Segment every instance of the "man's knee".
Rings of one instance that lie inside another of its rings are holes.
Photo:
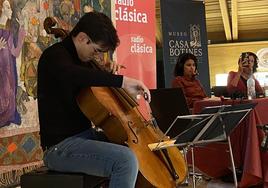
[[[139,165],[138,164],[138,160],[135,154],[131,149],[127,148],[124,152],[124,156],[121,157],[123,157],[122,162],[123,162],[125,167],[129,169],[131,169],[131,171],[138,172]]]

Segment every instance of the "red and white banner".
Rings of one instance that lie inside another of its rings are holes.
[[[120,39],[120,44],[116,51],[116,55],[117,63],[124,65],[127,69],[121,69],[120,72],[121,74],[141,80],[145,83],[147,87],[152,88],[156,88],[156,56],[155,33],[155,0],[114,0],[114,7],[115,10],[114,15],[115,23]]]

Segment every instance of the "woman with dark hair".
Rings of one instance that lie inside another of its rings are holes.
[[[187,53],[183,53],[178,57],[176,65],[174,71],[174,75],[175,77],[172,82],[172,87],[179,87],[183,89],[187,102],[189,108],[193,108],[193,103],[198,100],[201,100],[207,97],[207,96],[203,87],[199,80],[196,79],[196,75],[198,74],[197,67],[197,59],[193,54]]]
[[[236,95],[242,97],[248,96],[247,95],[247,81],[250,76],[254,73],[257,72],[258,62],[258,58],[255,53],[249,52],[245,52],[240,55],[238,62],[238,70],[237,72],[233,71],[229,72],[228,77],[227,86],[227,90],[230,95]],[[255,81],[255,86],[256,94],[259,95],[264,93],[262,88],[259,83],[254,76],[253,77]]]

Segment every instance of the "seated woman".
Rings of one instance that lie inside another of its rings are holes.
[[[257,71],[258,63],[258,58],[255,53],[249,52],[245,52],[240,55],[240,57],[238,61],[238,71],[236,72],[232,71],[228,73],[227,89],[228,93],[233,97],[237,97],[241,98],[247,96],[247,81],[251,74],[256,72]],[[255,81],[255,85],[256,95],[260,95],[264,93],[262,88],[259,83],[254,76],[253,77]]]
[[[176,65],[174,71],[174,75],[175,77],[172,82],[172,87],[179,87],[183,89],[187,102],[189,108],[193,108],[193,103],[198,100],[201,100],[207,97],[207,96],[203,87],[199,80],[196,79],[196,75],[198,74],[197,69],[197,59],[193,54],[187,53],[183,53],[178,57]]]

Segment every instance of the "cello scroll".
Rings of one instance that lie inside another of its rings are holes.
[[[56,38],[60,38],[63,39],[67,36],[69,32],[61,28],[55,28],[56,24],[57,26],[57,21],[52,17],[47,17],[44,21],[44,27],[45,31],[49,34],[54,34]]]

